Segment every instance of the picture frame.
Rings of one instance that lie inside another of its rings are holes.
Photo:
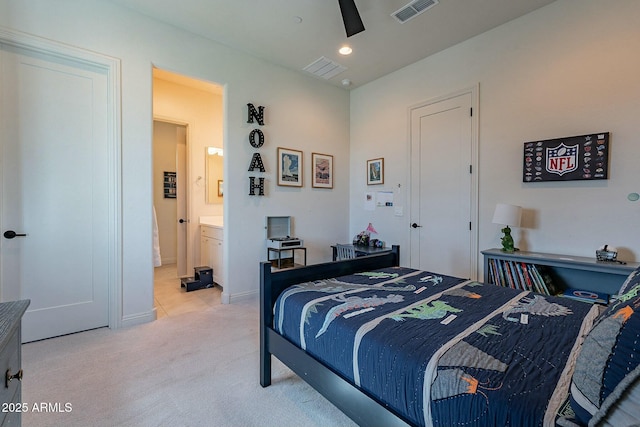
[[[324,188],[333,189],[333,156],[319,153],[312,153],[312,187],[317,188]]]
[[[595,180],[608,180],[609,168],[609,132],[598,132],[600,133],[525,142],[523,153],[523,175],[522,182],[529,183],[555,181]]]
[[[384,158],[378,158],[376,159],[372,159],[367,161],[367,185],[376,185],[384,183]]]
[[[217,181],[218,185],[218,197],[223,197],[224,195],[224,191],[223,180],[219,180]]]
[[[282,186],[303,187],[303,153],[302,151],[279,147],[277,149],[278,164],[277,181],[277,185]]]
[[[164,198],[175,199],[177,198],[177,172],[170,172],[164,171],[163,175],[164,177],[163,185],[164,189]]]

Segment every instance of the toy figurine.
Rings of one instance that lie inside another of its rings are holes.
[[[511,235],[511,230],[509,226],[504,227],[500,230],[504,233],[504,235],[501,239],[502,245],[502,250],[503,252],[512,253],[520,249],[514,247],[514,241]]]

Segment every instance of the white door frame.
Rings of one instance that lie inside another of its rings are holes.
[[[409,187],[408,191],[409,197],[409,225],[413,222],[414,218],[413,211],[413,185],[412,178],[415,171],[412,170],[412,159],[415,153],[411,153],[413,144],[411,133],[412,125],[412,114],[414,110],[466,94],[471,93],[473,114],[472,112],[472,117],[471,153],[471,198],[470,203],[471,239],[470,240],[471,280],[477,280],[478,274],[478,261],[479,257],[478,238],[479,233],[478,218],[478,203],[479,183],[478,176],[479,140],[478,133],[479,122],[478,118],[479,114],[479,84],[451,93],[441,96],[435,97],[415,105],[408,107],[408,128],[407,126],[408,156],[407,161],[409,165]],[[412,239],[418,238],[416,233],[409,232],[409,248],[412,248]],[[412,253],[409,249],[409,264],[412,265]]]
[[[119,59],[99,54],[31,35],[0,27],[0,43],[23,50],[84,64],[89,67],[97,68],[106,74],[108,87],[107,124],[107,138],[109,158],[108,181],[109,188],[108,201],[109,230],[108,235],[108,260],[109,314],[109,328],[114,329],[120,328],[123,324],[122,290],[122,216],[121,147],[121,98],[120,91],[121,85],[120,76],[121,64]]]

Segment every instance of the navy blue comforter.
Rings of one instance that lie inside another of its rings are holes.
[[[580,342],[598,312],[594,306],[572,300],[546,296],[401,267],[384,269],[293,286],[281,294],[274,308],[274,329],[416,426],[530,426],[553,425],[557,412],[567,396],[573,365]]]

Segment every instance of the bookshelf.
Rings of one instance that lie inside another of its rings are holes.
[[[598,261],[594,258],[564,255],[522,251],[517,251],[513,253],[506,253],[499,249],[489,249],[481,252],[484,257],[484,282],[512,287],[519,287],[515,284],[510,286],[510,280],[523,279],[527,284],[525,268],[532,278],[530,271],[532,269],[548,276],[558,290],[576,289],[612,295],[616,294],[628,275],[640,265],[639,263],[631,263],[623,264]],[[501,266],[502,275],[511,277],[505,277],[505,282],[500,283],[500,271],[497,267]],[[511,271],[512,266],[518,266],[515,271]],[[498,277],[498,283],[494,280],[494,276]],[[524,288],[528,290],[539,291],[535,289]]]

